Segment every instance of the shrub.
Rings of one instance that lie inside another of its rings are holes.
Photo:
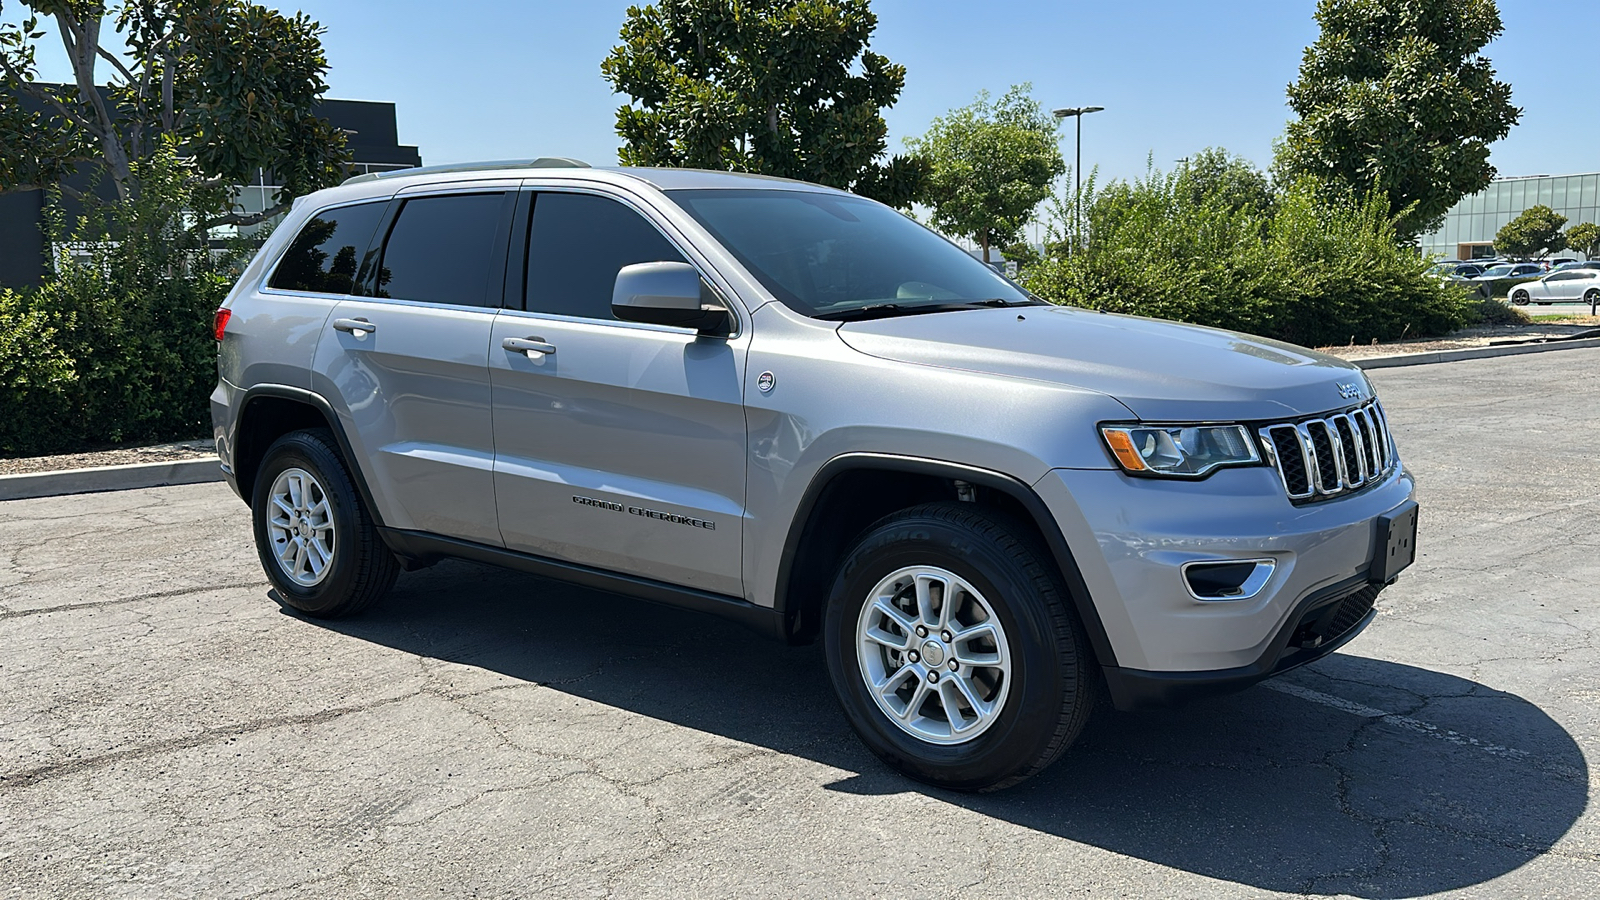
[[[215,345],[210,334],[211,314],[226,296],[240,249],[220,251],[188,227],[191,179],[183,164],[167,152],[139,164],[143,192],[134,200],[95,207],[68,225],[57,203],[48,218],[60,244],[77,248],[79,256],[63,252],[54,260],[54,272],[39,289],[12,295],[0,313],[0,349],[44,339],[51,351],[35,368],[7,367],[5,350],[0,350],[0,391],[5,391],[7,422],[0,430],[0,454],[13,455],[69,451],[125,441],[155,441],[197,437],[208,432],[207,398],[215,379]]]
[[[1385,198],[1325,200],[1309,182],[1282,189],[1271,206],[1234,204],[1220,194],[1194,191],[1181,175],[1152,172],[1144,179],[1109,185],[1084,202],[1090,237],[1080,254],[1053,257],[1030,270],[1026,286],[1046,299],[1078,306],[1192,322],[1314,346],[1449,333],[1474,320],[1472,304],[1463,291],[1425,275],[1429,262],[1414,249],[1398,244]]]
[[[1471,324],[1482,325],[1515,325],[1530,324],[1533,319],[1523,310],[1496,299],[1477,297],[1473,302],[1471,311],[1476,320]]]
[[[57,341],[57,322],[45,311],[31,307],[23,295],[10,291],[0,291],[0,411],[0,451],[27,453],[62,439],[59,424],[65,415],[75,380],[73,362]]]

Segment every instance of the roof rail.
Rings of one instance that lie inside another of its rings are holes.
[[[345,180],[343,184],[352,184],[397,177],[403,177],[421,174],[456,173],[516,168],[590,168],[589,164],[575,159],[559,157],[542,157],[533,159],[489,161],[408,168],[357,175]]]

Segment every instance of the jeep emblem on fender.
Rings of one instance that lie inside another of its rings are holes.
[[[768,371],[760,374],[758,378],[758,389],[763,393],[768,393],[773,390],[775,383],[775,377],[772,372]]]
[[[1338,388],[1341,399],[1357,399],[1361,397],[1363,392],[1358,383],[1337,383]]]

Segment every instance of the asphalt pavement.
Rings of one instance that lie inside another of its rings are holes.
[[[1008,792],[977,796],[927,789],[887,771],[854,739],[831,695],[818,648],[783,648],[719,620],[454,562],[403,577],[386,603],[348,622],[314,622],[280,610],[258,568],[245,507],[221,484],[0,502],[0,894],[10,897],[1056,897],[1594,897],[1600,894],[1600,821],[1594,784],[1600,739],[1600,349],[1374,371],[1406,462],[1420,477],[1420,561],[1379,599],[1379,619],[1341,653],[1270,683],[1172,712],[1099,714],[1079,744],[1044,775]]]

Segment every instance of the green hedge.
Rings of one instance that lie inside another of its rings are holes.
[[[124,442],[152,442],[200,437],[209,433],[208,397],[216,378],[212,315],[227,294],[241,252],[217,252],[184,225],[187,194],[181,166],[160,158],[147,164],[168,169],[143,172],[144,194],[136,201],[102,207],[66,227],[54,212],[52,226],[58,236],[86,251],[86,256],[56,258],[52,275],[38,289],[0,294],[0,456],[21,456],[75,451]]]
[[[1053,302],[1222,327],[1313,347],[1446,334],[1478,320],[1477,307],[1465,291],[1425,275],[1430,263],[1413,248],[1398,245],[1383,198],[1331,202],[1309,182],[1279,192],[1270,208],[1232,205],[1219,195],[1192,192],[1179,176],[1152,173],[1147,179],[1109,185],[1085,204],[1090,239],[1079,254],[1053,257],[1028,271],[1025,285]]]

